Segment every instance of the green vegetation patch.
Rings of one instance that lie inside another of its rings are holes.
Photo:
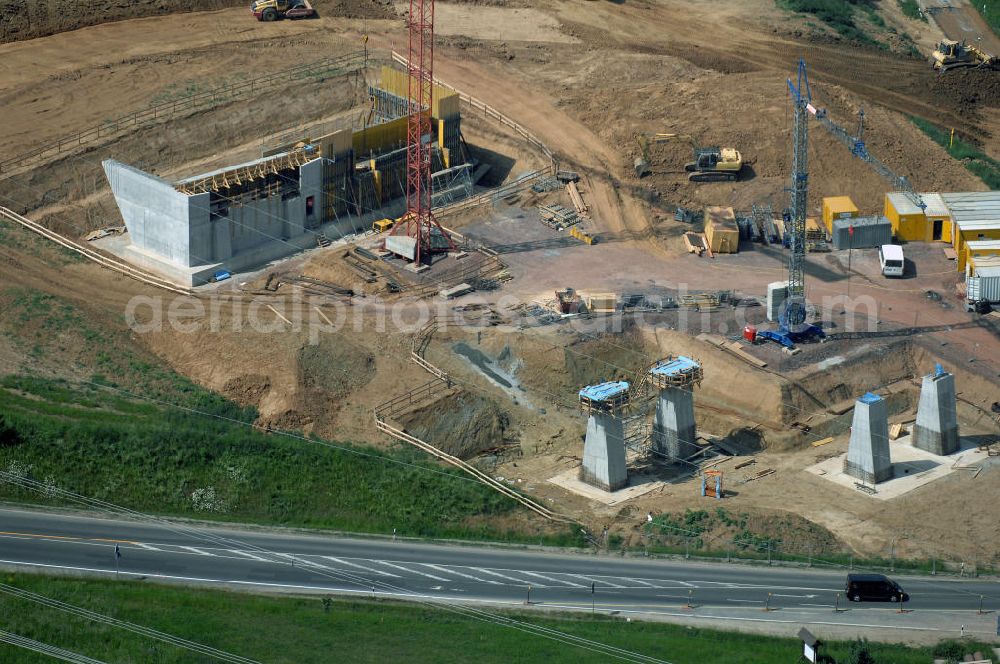
[[[903,14],[909,18],[919,20],[926,22],[927,18],[922,11],[918,0],[898,0],[898,3]]]
[[[354,662],[400,661],[415,664],[461,661],[503,664],[537,662],[583,664],[607,662],[609,657],[486,621],[472,620],[453,612],[386,601],[325,601],[321,598],[259,597],[248,594],[150,585],[137,581],[112,582],[12,574],[2,577],[5,583],[246,657],[275,664],[323,661]],[[799,640],[587,615],[545,615],[496,611],[499,615],[680,664],[768,664],[797,661],[802,648]],[[105,661],[165,664],[210,661],[189,651],[18,599],[6,598],[0,604],[0,623],[8,631]],[[876,664],[925,664],[933,659],[935,648],[830,641],[823,648],[838,663],[866,661]],[[40,661],[37,654],[0,644],[0,660],[8,664],[26,664]],[[963,641],[958,648],[964,653],[978,649],[989,652],[985,644]],[[852,651],[867,650],[871,659],[854,659]]]
[[[979,178],[992,190],[1000,189],[1000,161],[984,153],[975,146],[956,136],[952,143],[950,131],[939,127],[919,117],[911,116],[911,121],[934,141],[946,149],[951,156],[962,162],[965,167]]]
[[[778,6],[786,10],[814,15],[829,26],[846,39],[871,44],[879,44],[857,24],[857,10],[863,11],[870,22],[879,27],[884,27],[884,21],[878,13],[876,3],[872,0],[776,0]]]
[[[0,218],[0,245],[61,265],[87,262],[86,258],[75,252],[35,233],[15,222],[4,218]],[[5,201],[5,206],[12,201]]]
[[[407,451],[389,452],[358,446],[341,446],[343,450],[287,436],[261,433],[246,426],[256,414],[252,411],[195,387],[185,400],[190,407],[212,416],[156,405],[96,387],[48,379],[8,376],[0,381],[0,468],[50,485],[145,512],[339,529],[360,532],[398,532],[403,535],[511,539],[517,536],[484,525],[470,526],[469,519],[507,514],[517,507],[513,501],[453,470],[445,470]],[[0,485],[0,499],[60,505],[60,501],[9,483]]]
[[[978,10],[995,33],[1000,36],[1000,0],[973,0],[972,4]]]

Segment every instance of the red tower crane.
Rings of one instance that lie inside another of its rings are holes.
[[[454,241],[435,219],[432,213],[432,136],[431,119],[433,95],[433,42],[434,0],[410,0],[409,18],[408,81],[407,184],[407,213],[395,232],[415,239],[414,262],[419,264],[432,253],[455,249]]]

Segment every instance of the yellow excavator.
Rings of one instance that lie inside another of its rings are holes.
[[[983,68],[1000,68],[1000,58],[986,52],[974,45],[947,39],[939,42],[929,60],[934,69],[940,72],[945,72],[951,69],[968,67]]]
[[[693,147],[694,160],[685,164],[685,171],[689,173],[688,180],[694,182],[733,181],[740,179],[744,163],[741,153],[733,147],[700,147],[692,136],[684,134],[659,133],[651,135],[638,133],[637,138],[641,154],[633,163],[637,177],[642,177],[650,173],[649,145],[687,139]]]

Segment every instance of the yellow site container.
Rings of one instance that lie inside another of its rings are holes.
[[[606,313],[615,312],[617,300],[615,293],[601,293],[590,296],[589,301],[589,310],[592,312]]]
[[[843,218],[855,218],[860,216],[860,211],[849,196],[839,196],[835,197],[823,197],[822,216],[824,225],[828,234],[832,234],[832,225],[834,219]]]
[[[958,267],[959,271],[966,272],[966,266],[968,266],[970,271],[974,271],[977,259],[985,259],[988,257],[1000,256],[1000,240],[969,240],[965,244],[962,252],[958,253]]]
[[[927,219],[927,228],[928,234],[927,241],[953,242],[951,211],[949,210],[940,193],[923,193],[921,198],[926,207],[924,212]]]
[[[891,222],[893,233],[897,240],[908,241],[928,241],[930,237],[930,230],[925,212],[904,194],[899,192],[886,193],[884,214]]]
[[[710,206],[705,208],[704,214],[705,222],[705,236],[713,253],[737,253],[739,244],[739,231],[733,208],[729,207]]]

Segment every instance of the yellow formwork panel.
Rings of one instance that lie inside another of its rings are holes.
[[[373,175],[373,182],[378,205],[382,204],[382,172],[376,168],[376,162],[374,159],[370,161],[370,165]]]
[[[320,146],[321,155],[326,158],[333,158],[338,155],[342,155],[352,149],[352,143],[353,135],[351,129],[343,129],[338,131],[318,137],[315,142]]]
[[[432,116],[436,118],[451,118],[458,115],[460,111],[459,105],[460,99],[457,93],[445,87],[435,84],[432,93]],[[396,69],[387,65],[383,65],[380,74],[380,83],[379,87],[399,97],[408,98],[409,92],[409,77],[407,72]]]
[[[352,137],[353,148],[356,155],[363,156],[372,152],[379,153],[401,145],[405,145],[407,138],[407,118],[403,117],[392,121],[372,126],[355,132]]]

